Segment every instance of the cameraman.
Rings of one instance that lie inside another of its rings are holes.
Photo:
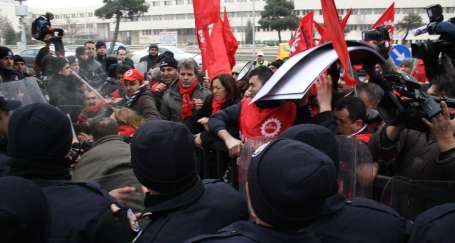
[[[404,124],[389,124],[377,131],[372,137],[369,143],[370,149],[375,160],[391,161],[392,174],[395,176],[404,176],[413,179],[438,180],[455,180],[455,144],[454,131],[450,119],[451,115],[455,115],[455,109],[449,108],[445,102],[441,102],[442,113],[431,119],[431,121],[425,120],[423,121],[430,129],[430,134],[405,128]],[[455,71],[450,63],[451,68],[444,73],[440,73],[434,76],[432,82],[429,93],[433,95],[446,96],[450,98],[455,98]],[[387,166],[383,163],[381,167]]]
[[[363,32],[363,40],[369,44],[383,57],[388,61],[381,67],[381,71],[388,72],[395,71],[393,72],[398,72],[398,68],[394,64],[393,60],[391,59],[389,55],[391,48],[391,39],[389,29],[387,26],[380,26],[374,29],[368,30]]]

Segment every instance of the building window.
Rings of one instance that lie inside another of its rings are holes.
[[[152,6],[160,6],[160,2],[158,1],[153,1],[152,4]]]
[[[164,5],[167,6],[171,6],[172,5],[172,1],[168,0],[166,0],[165,2],[164,0]]]
[[[184,0],[176,0],[175,3],[176,1],[176,5],[183,5],[184,4]]]

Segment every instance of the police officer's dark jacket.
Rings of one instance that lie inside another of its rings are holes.
[[[292,242],[313,243],[317,243],[321,242],[315,234],[304,230],[297,232],[280,232],[254,223],[250,221],[240,221],[222,229],[217,234],[197,236],[185,242],[188,243],[215,243],[219,242],[228,243],[276,243]]]
[[[409,243],[420,243],[433,242],[444,243],[455,242],[455,202],[446,204],[434,207],[424,212],[417,217],[414,224],[410,238]]]
[[[322,209],[320,217],[314,222],[304,229],[308,231],[313,232],[319,236],[322,242],[327,243],[342,243],[346,242],[369,243],[396,243],[402,242],[404,234],[404,223],[398,214],[392,209],[384,205],[369,199],[363,198],[355,198],[351,201],[346,200],[342,195],[334,195],[326,200]]]
[[[159,202],[146,208],[144,216],[149,215],[150,221],[137,238],[133,242],[139,243],[146,242],[148,243],[153,242],[165,243],[170,242],[181,242],[197,235],[214,233],[218,230],[238,220],[243,220],[248,218],[248,213],[244,199],[240,194],[227,184],[214,180],[208,180],[202,181],[198,180],[190,189],[173,198],[163,202]]]

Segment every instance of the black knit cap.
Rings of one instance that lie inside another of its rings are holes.
[[[143,186],[164,194],[180,193],[191,187],[199,178],[196,171],[196,165],[194,157],[194,149],[193,138],[190,132],[184,124],[161,120],[151,120],[142,125],[136,132],[131,141],[131,159],[134,173]]]
[[[255,213],[259,218],[278,230],[287,231],[295,231],[300,229],[314,220],[319,216],[321,206],[323,205],[325,199],[335,194],[337,188],[332,186],[336,181],[336,175],[334,163],[328,156],[313,147],[292,139],[277,139],[267,146],[260,152],[256,151],[251,161],[248,172],[248,185],[250,202]]]
[[[13,52],[9,48],[4,46],[0,46],[0,59],[2,59],[8,56],[12,58],[13,58]]]
[[[54,171],[60,174],[67,175],[69,168],[69,164],[63,161],[65,157],[69,152],[72,141],[72,135],[70,121],[64,113],[53,106],[43,103],[36,103],[17,108],[10,118],[8,132],[8,155],[14,159],[11,165],[12,170],[21,169],[39,171],[43,170],[43,173]]]
[[[106,48],[106,43],[103,41],[97,41],[95,45],[96,49],[103,48],[101,47]]]
[[[177,69],[178,63],[176,59],[175,60],[174,55],[172,52],[168,51],[167,51],[163,53],[159,56],[160,64],[160,68],[166,67],[168,66],[173,67]]]
[[[0,242],[26,242],[43,243],[48,242],[49,231],[51,218],[48,203],[45,195],[39,187],[31,181],[18,177],[13,177],[9,176],[0,178],[0,194],[2,198],[0,201],[0,225],[1,231],[0,238]]]
[[[332,159],[335,164],[337,172],[339,168],[339,164],[338,143],[335,134],[325,127],[319,125],[313,124],[299,124],[301,125],[296,125],[289,128],[279,135],[279,138],[285,138],[294,139],[307,144],[319,150],[324,153]]]

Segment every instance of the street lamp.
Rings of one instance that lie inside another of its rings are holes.
[[[19,18],[21,35],[21,40],[19,48],[20,49],[22,50],[26,48],[27,43],[26,36],[26,29],[25,22],[24,20],[27,15],[28,17],[28,7],[25,5],[23,5],[23,2],[27,1],[25,0],[14,0],[20,3],[18,4],[15,9],[16,11],[16,16],[20,17]]]

